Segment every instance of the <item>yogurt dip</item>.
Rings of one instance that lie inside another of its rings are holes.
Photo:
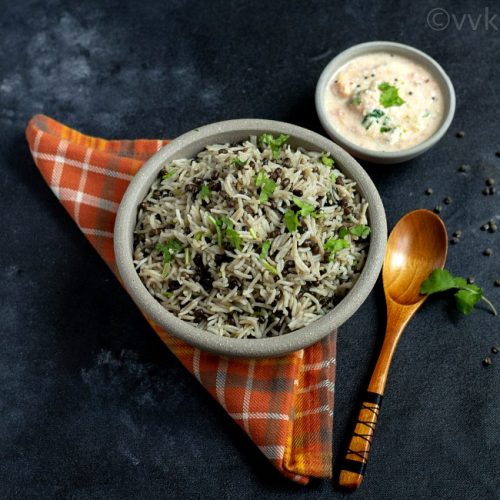
[[[424,141],[435,133],[442,123],[444,111],[444,101],[441,89],[436,80],[425,68],[408,58],[386,52],[376,52],[356,57],[339,69],[329,81],[324,99],[327,116],[337,132],[348,140],[364,148],[377,151],[397,151],[413,147]]]

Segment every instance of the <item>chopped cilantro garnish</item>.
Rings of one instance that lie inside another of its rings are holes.
[[[379,101],[381,105],[385,108],[395,106],[400,106],[406,102],[400,97],[398,93],[398,89],[394,86],[393,86],[386,82],[382,82],[378,87],[381,92]]]
[[[223,244],[224,236],[228,243],[232,245],[235,249],[240,250],[241,246],[241,238],[238,232],[234,228],[234,224],[228,217],[224,217],[217,219],[209,215],[208,218],[212,223],[216,229],[218,244],[220,248],[223,248]]]
[[[243,167],[248,161],[248,159],[243,161],[244,160],[241,160],[237,157],[235,157],[231,162],[231,164],[233,164],[237,166],[238,167]]]
[[[362,238],[366,238],[370,233],[370,227],[363,225],[357,225],[350,228],[349,231],[352,235]]]
[[[235,249],[240,250],[241,248],[241,239],[239,234],[236,230],[231,227],[227,227],[229,228],[226,228],[226,238],[227,240]]]
[[[162,180],[167,180],[172,177],[175,173],[175,170],[170,170],[172,171],[165,171],[165,172],[162,177]]]
[[[329,238],[325,244],[324,245],[324,249],[330,253],[329,258],[330,261],[332,261],[336,252],[349,247],[349,243],[347,240],[343,239],[339,239]]]
[[[330,175],[330,179],[333,184],[335,184],[337,179],[338,175],[337,175],[333,173],[333,174]]]
[[[169,291],[165,291],[164,293],[163,291],[163,296],[167,297],[168,298],[172,296],[173,294],[173,292]]]
[[[339,238],[343,239],[344,238],[349,234],[349,231],[346,226],[342,226],[339,230],[338,232]]]
[[[299,198],[294,196],[292,198],[293,203],[300,208],[299,212],[298,213],[304,217],[311,214],[315,211],[315,207],[313,205],[303,201]]]
[[[298,217],[298,213],[295,213],[293,210],[289,209],[284,215],[284,219],[286,227],[289,232],[293,232],[297,230],[299,223]]]
[[[264,203],[268,201],[270,195],[275,191],[276,187],[276,182],[269,178],[266,174],[264,170],[260,170],[256,177],[256,186],[260,188],[260,192],[259,199],[260,203]]]
[[[325,155],[322,155],[320,159],[323,164],[329,167],[333,166],[334,162],[335,161],[331,158]]]
[[[362,124],[367,131],[370,128],[373,123],[378,123],[381,117],[385,115],[386,114],[382,111],[378,109],[374,109],[363,117]]]
[[[353,97],[352,102],[355,105],[360,105],[361,103],[362,102],[360,93],[358,93]]]
[[[203,184],[203,185],[199,193],[201,199],[205,199],[207,200],[211,197],[212,193],[211,189],[210,188],[207,184]]]
[[[163,254],[163,261],[165,265],[171,262],[172,256],[178,253],[184,249],[183,245],[178,239],[174,239],[164,243],[157,243],[155,250]]]
[[[289,135],[281,134],[275,139],[272,134],[267,133],[263,133],[259,138],[259,144],[270,147],[272,151],[273,159],[277,159],[279,157],[280,151],[281,146],[287,142],[289,138]]]
[[[389,132],[393,130],[393,128],[391,127],[383,126],[380,128],[380,132],[383,133]]]
[[[266,261],[263,261],[262,264],[267,270],[273,274],[278,274],[278,273],[277,269]]]
[[[304,217],[310,215],[314,217],[323,217],[323,214],[315,211],[315,207],[313,205],[303,201],[299,198],[294,196],[292,198],[293,203],[300,209],[296,212],[290,208],[284,215],[284,219],[286,227],[289,232],[293,232],[298,229],[299,223],[299,216]]]
[[[269,249],[271,245],[271,241],[268,240],[264,242],[261,248],[260,256],[260,260],[261,258],[263,260],[267,258]]]

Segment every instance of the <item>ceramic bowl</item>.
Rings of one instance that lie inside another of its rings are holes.
[[[324,129],[333,140],[357,158],[380,164],[390,164],[403,162],[414,158],[428,150],[440,140],[449,128],[455,112],[455,92],[451,81],[441,66],[433,59],[423,52],[410,46],[398,43],[385,41],[375,41],[356,45],[338,54],[325,68],[321,74],[316,87],[315,102],[317,113]],[[377,52],[387,52],[408,58],[425,68],[437,81],[441,89],[444,101],[444,112],[441,124],[434,134],[424,141],[412,147],[398,151],[392,151],[388,152],[371,150],[357,145],[338,132],[333,121],[328,117],[324,103],[328,84],[332,76],[343,66],[355,57]]]
[[[114,232],[114,246],[117,265],[123,284],[135,302],[147,317],[174,336],[200,349],[229,357],[274,357],[298,350],[317,342],[342,324],[358,309],[372,289],[378,277],[383,260],[387,236],[385,212],[377,190],[366,172],[349,154],[326,138],[303,128],[282,122],[254,119],[239,119],[211,124],[193,130],[172,141],[147,161],[133,179],[128,188],[119,207]],[[141,281],[133,265],[133,234],[139,206],[163,166],[176,159],[193,157],[208,144],[240,142],[252,135],[260,135],[265,132],[290,135],[289,143],[294,147],[302,146],[308,150],[330,152],[338,168],[357,183],[358,189],[369,205],[368,217],[372,232],[366,263],[357,281],[351,290],[331,312],[307,326],[282,336],[259,339],[237,339],[217,336],[181,320],[163,308],[150,294]]]

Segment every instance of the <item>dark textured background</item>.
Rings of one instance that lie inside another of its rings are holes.
[[[384,200],[390,226],[405,212],[420,207],[432,208],[448,195],[455,201],[441,213],[450,231],[463,230],[462,242],[450,248],[448,266],[458,274],[475,276],[493,302],[500,306],[500,289],[492,285],[500,275],[500,235],[481,232],[479,226],[492,217],[500,218],[499,195],[485,197],[480,194],[488,175],[500,182],[499,133],[500,32],[484,22],[485,11],[482,2],[400,2],[211,1],[127,2],[3,1],[1,6],[0,107],[1,264],[0,315],[0,498],[283,498],[287,497],[336,498],[343,496],[330,481],[316,481],[304,488],[281,478],[226,415],[165,348],[48,189],[33,164],[23,136],[24,127],[31,114],[44,112],[85,132],[110,138],[171,137],[208,122],[239,117],[260,117],[287,121],[322,132],[313,104],[314,87],[321,70],[337,52],[359,42],[384,38],[414,45],[436,58],[450,75],[457,93],[457,113],[448,135],[431,152],[402,166],[367,166]],[[364,485],[352,498],[389,499],[454,499],[499,498],[500,428],[500,354],[487,369],[480,364],[492,345],[500,343],[500,320],[481,308],[468,317],[459,317],[447,299],[430,299],[408,327],[394,360],[381,419]],[[339,339],[334,446],[336,457],[341,453],[358,398],[364,388],[382,336],[385,314],[380,284],[359,311],[341,330]],[[462,15],[483,16],[475,30],[466,17],[460,29],[453,21],[445,31],[434,31],[425,23],[428,10],[439,5],[461,22]],[[473,166],[470,174],[458,174],[457,169],[464,162]],[[481,256],[487,245],[495,250],[492,258]],[[498,4],[489,7],[490,18],[500,11]],[[460,128],[467,132],[462,140],[453,135]],[[423,195],[427,186],[435,188],[433,197]]]

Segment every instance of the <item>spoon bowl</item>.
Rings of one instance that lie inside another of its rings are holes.
[[[383,281],[386,299],[401,305],[408,306],[422,303],[427,296],[420,294],[420,285],[434,269],[443,267],[447,256],[447,235],[446,228],[441,219],[432,212],[427,210],[417,210],[405,215],[397,224],[389,236],[383,267]]]
[[[409,213],[399,220],[389,237],[383,267],[383,280],[387,309],[387,326],[383,344],[362,404],[349,446],[342,467],[339,480],[340,485],[351,490],[358,488],[362,482],[380,410],[391,361],[400,338],[408,322],[428,296],[419,294],[422,283],[434,269],[444,267],[446,261],[448,244],[446,227],[438,216],[427,210],[417,210]]]

